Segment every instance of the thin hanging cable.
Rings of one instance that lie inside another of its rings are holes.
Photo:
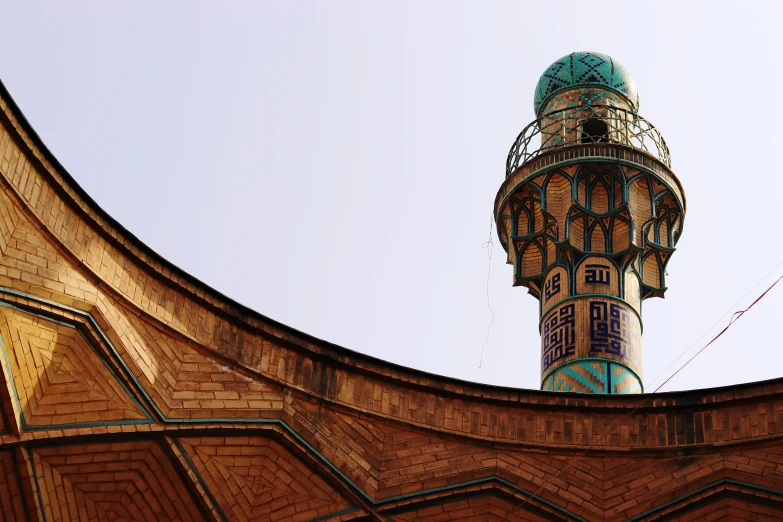
[[[783,266],[783,261],[781,261],[761,279],[744,295],[735,303],[712,325],[705,331],[665,369],[650,382],[651,387],[692,349],[693,347],[711,331],[745,299],[773,273],[780,267]]]
[[[783,274],[777,279],[745,309],[734,312],[728,324],[704,346],[681,366],[651,393],[647,395],[643,401],[630,412],[622,416],[622,420],[628,419],[637,411],[641,408],[664,386],[697,357],[702,353],[719,338],[741,317],[763,298],[783,279]],[[620,416],[616,415],[610,419],[605,428],[592,436],[588,442],[588,447],[578,455],[570,460],[566,466],[559,471],[542,485],[533,493],[525,497],[523,501],[506,514],[500,522],[505,522],[510,515],[523,506],[532,498],[538,496],[543,490],[563,473],[569,469],[588,452],[593,441],[598,436],[603,437],[606,428],[612,429],[614,422]]]
[[[488,258],[488,272],[486,286],[486,291],[487,305],[492,317],[491,321],[488,328],[486,338],[481,350],[481,354],[479,368],[482,368],[484,350],[489,340],[491,329],[495,319],[495,315],[490,304],[490,297],[489,293],[490,287],[491,263],[493,246],[492,229],[494,218],[491,214],[490,220],[488,241],[482,244],[483,249],[487,250]]]

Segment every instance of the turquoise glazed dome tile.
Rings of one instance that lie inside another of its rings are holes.
[[[554,62],[541,76],[536,86],[534,98],[534,109],[537,115],[540,109],[550,97],[559,92],[579,85],[598,85],[611,90],[621,95],[629,101],[632,106],[633,110],[638,110],[639,100],[635,83],[626,69],[620,64],[607,55],[591,52],[574,52]]]

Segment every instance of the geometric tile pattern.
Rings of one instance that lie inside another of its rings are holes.
[[[39,501],[44,507],[46,521],[88,520],[122,522],[174,520],[185,521],[201,521],[205,518],[158,443],[147,441],[65,445],[34,449],[32,455]]]
[[[642,393],[643,391],[641,384],[637,376],[627,368],[621,365],[611,364],[611,382],[612,388],[611,393],[616,394],[631,394]]]
[[[24,429],[31,430],[65,426],[89,425],[96,423],[104,425],[151,422],[150,418],[84,336],[73,327],[3,306],[0,310],[0,330],[2,334],[3,362],[10,370],[14,392]]]
[[[607,294],[597,292],[578,295],[551,308],[543,317],[541,323],[541,361],[542,375],[546,375],[561,365],[577,359],[602,359],[622,364],[641,374],[641,326],[638,314],[621,300],[609,299]],[[600,377],[605,381],[606,375]],[[596,370],[603,374],[603,370]]]
[[[547,376],[542,384],[542,391],[585,393],[601,393],[624,394],[639,393],[643,391],[639,378],[631,371],[624,366],[610,362],[591,360],[580,360],[558,367]]]
[[[343,496],[277,442],[263,437],[204,437],[200,438],[184,438],[176,440],[192,470],[201,480],[214,497],[225,519],[233,521],[260,521],[281,520],[305,521],[346,510],[353,506]]]
[[[607,363],[599,361],[578,361],[558,368],[554,371],[545,379],[545,383],[542,389],[546,391],[584,393],[606,393],[606,371]]]
[[[622,95],[638,110],[639,104],[638,92],[635,83],[626,69],[620,64],[607,55],[593,52],[575,52],[561,58],[550,65],[541,76],[535,88],[534,107],[536,114],[547,99],[556,93],[575,86],[590,84],[597,85],[614,91]]]

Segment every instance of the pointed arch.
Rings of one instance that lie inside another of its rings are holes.
[[[585,233],[586,235],[585,225],[586,215],[574,207],[570,211],[566,221],[566,234],[565,238],[571,246],[581,251],[584,251],[586,242]]]
[[[587,233],[588,242],[584,251],[607,253],[611,251],[609,239],[610,237],[609,231],[606,226],[603,219],[593,219],[591,224],[589,226]]]
[[[662,261],[657,250],[651,250],[643,255],[641,266],[642,268],[642,283],[646,286],[653,289],[662,289],[664,285],[663,282],[663,274],[664,274]]]
[[[561,241],[565,239],[566,219],[571,206],[572,180],[568,174],[560,170],[558,170],[549,174],[545,183],[544,198],[544,207],[546,211],[552,218],[555,224],[554,233],[554,237],[555,241]]]
[[[538,240],[529,240],[522,242],[518,242],[516,272],[519,279],[528,279],[536,276],[540,274],[544,271],[546,256],[545,250]]]

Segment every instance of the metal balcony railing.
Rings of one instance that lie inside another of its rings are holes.
[[[541,154],[564,147],[583,144],[598,143],[617,144],[643,151],[657,158],[667,166],[671,168],[671,160],[669,150],[662,135],[651,123],[634,112],[613,106],[597,105],[589,105],[556,110],[546,113],[526,127],[520,134],[514,143],[508,155],[506,173],[507,177],[521,165]],[[534,143],[537,137],[541,141]]]

